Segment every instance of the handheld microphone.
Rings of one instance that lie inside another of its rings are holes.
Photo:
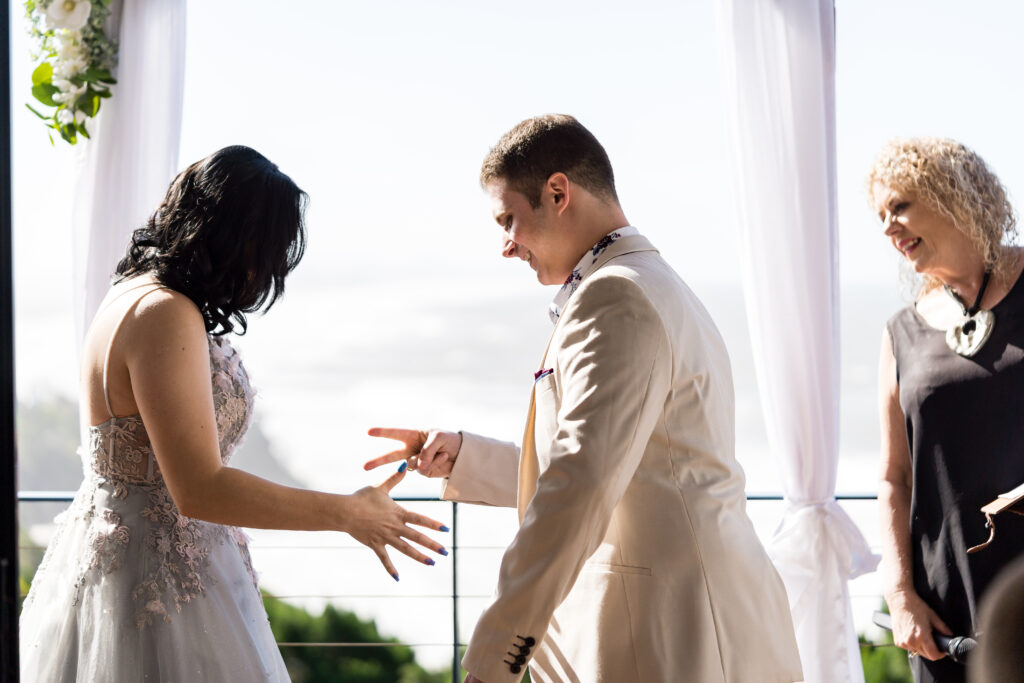
[[[948,636],[934,631],[932,635],[937,647],[954,661],[960,664],[965,664],[969,655],[977,645],[977,640],[964,636]],[[892,628],[891,616],[883,612],[875,611],[872,618],[873,623],[882,628],[891,632]]]
[[[961,664],[966,664],[967,658],[977,645],[977,641],[972,638],[964,636],[947,636],[933,631],[933,638],[940,650],[944,652],[954,661]]]

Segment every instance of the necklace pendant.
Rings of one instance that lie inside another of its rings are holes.
[[[986,342],[994,329],[995,317],[990,310],[980,310],[972,316],[967,316],[958,324],[947,330],[946,337],[946,342],[950,349],[959,355],[966,357],[973,357]]]

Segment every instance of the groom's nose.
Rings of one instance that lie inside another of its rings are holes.
[[[516,256],[516,243],[507,237],[503,237],[502,256],[508,258],[512,258]]]

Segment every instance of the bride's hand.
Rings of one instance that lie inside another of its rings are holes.
[[[388,545],[416,560],[428,565],[433,565],[434,561],[408,543],[406,539],[442,555],[448,554],[444,546],[407,525],[412,524],[444,532],[449,530],[442,523],[420,514],[411,512],[400,506],[390,497],[390,490],[405,477],[405,467],[379,485],[362,488],[349,497],[351,505],[343,529],[358,541],[373,550],[391,576],[397,581],[399,576],[386,551]]]
[[[388,453],[365,463],[363,468],[367,470],[403,459],[408,461],[410,470],[414,470],[427,477],[445,477],[449,476],[462,444],[462,437],[460,433],[435,430],[428,431],[390,428],[374,428],[367,431],[370,436],[387,438],[403,442],[406,447]]]

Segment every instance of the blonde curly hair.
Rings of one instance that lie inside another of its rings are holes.
[[[1011,276],[1016,257],[1012,251],[1003,247],[1017,239],[1016,218],[1004,187],[980,156],[959,142],[947,138],[919,137],[891,140],[881,150],[867,178],[868,193],[874,209],[876,203],[875,188],[878,184],[927,203],[932,208],[951,220],[956,228],[967,236],[983,257],[986,268],[998,279],[1007,279]],[[942,284],[934,278],[925,276],[920,295]]]

